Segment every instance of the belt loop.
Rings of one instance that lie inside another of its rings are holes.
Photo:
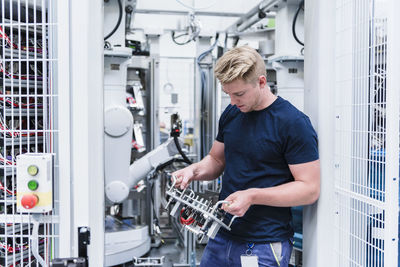
[[[246,251],[246,255],[250,256],[251,254],[252,256],[252,250],[254,247],[254,243],[249,243],[247,244],[248,248]]]

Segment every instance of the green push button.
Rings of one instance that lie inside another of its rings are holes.
[[[39,171],[38,167],[35,165],[30,165],[27,170],[30,175],[33,176],[37,175]]]
[[[38,182],[35,180],[30,180],[28,183],[28,188],[33,191],[37,189],[38,187]]]

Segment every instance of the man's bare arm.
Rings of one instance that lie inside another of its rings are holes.
[[[289,165],[289,167],[295,180],[291,182],[277,186],[268,188],[252,188],[245,190],[236,192],[227,197],[226,200],[232,203],[229,205],[224,205],[224,209],[228,212],[242,217],[251,205],[264,205],[282,207],[288,207],[312,204],[318,199],[320,191],[320,165],[319,160],[311,162],[293,165]]]
[[[176,186],[183,188],[187,187],[189,182],[195,180],[211,180],[215,179],[221,175],[225,167],[224,144],[220,142],[215,141],[208,155],[199,162],[193,164],[183,169],[177,171],[172,174],[177,177],[177,181]]]

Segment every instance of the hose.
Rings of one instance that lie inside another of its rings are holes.
[[[299,40],[297,36],[295,28],[297,19],[298,16],[300,11],[304,6],[304,0],[299,4],[299,6],[295,14],[292,24],[292,33],[295,39],[300,45],[304,46],[304,43]]]
[[[172,31],[171,34],[172,39],[175,44],[179,45],[183,45],[187,44],[193,40],[191,39],[189,39],[184,42],[178,42],[176,39],[183,36],[190,35],[187,33],[181,34],[177,36],[175,36],[175,31]]]
[[[185,154],[182,150],[181,145],[180,147],[179,141],[177,136],[172,137],[174,138],[174,142],[178,151],[182,157],[185,162],[189,164],[192,164],[192,162]]]
[[[176,162],[181,162],[188,163],[184,160],[179,158],[174,158],[170,160],[157,166],[155,170],[155,172],[161,171],[162,170],[166,167]]]
[[[104,41],[108,39],[110,37],[116,32],[120,25],[121,24],[122,16],[123,13],[121,0],[116,0],[118,1],[119,9],[119,17],[116,25],[112,31],[105,37],[104,36]]]

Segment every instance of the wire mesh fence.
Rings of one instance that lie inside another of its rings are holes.
[[[398,200],[389,202],[387,166],[390,160],[391,167],[399,168],[399,163],[390,158],[386,157],[388,146],[396,145],[398,154],[398,140],[393,144],[388,142],[388,132],[392,133],[398,129],[387,127],[387,116],[395,111],[398,115],[399,104],[388,105],[387,94],[389,90],[398,90],[387,86],[388,60],[387,42],[388,38],[388,4],[391,0],[336,0],[336,83],[335,114],[336,118],[335,149],[335,236],[334,244],[335,254],[335,266],[397,266],[397,257],[385,255],[389,243],[387,231],[397,236],[397,229],[389,229],[385,224],[385,217],[396,212],[399,204]]]
[[[58,211],[55,209],[49,213],[41,214],[39,218],[31,214],[17,212],[16,200],[16,157],[21,154],[28,153],[50,153],[55,155],[55,169],[54,174],[57,178],[57,147],[55,146],[58,132],[54,109],[57,104],[57,93],[54,85],[55,75],[54,71],[57,60],[54,50],[55,45],[56,21],[54,15],[55,1],[35,0],[2,0],[0,6],[0,133],[0,266],[31,266],[48,265],[54,253],[58,229],[54,218]]]

